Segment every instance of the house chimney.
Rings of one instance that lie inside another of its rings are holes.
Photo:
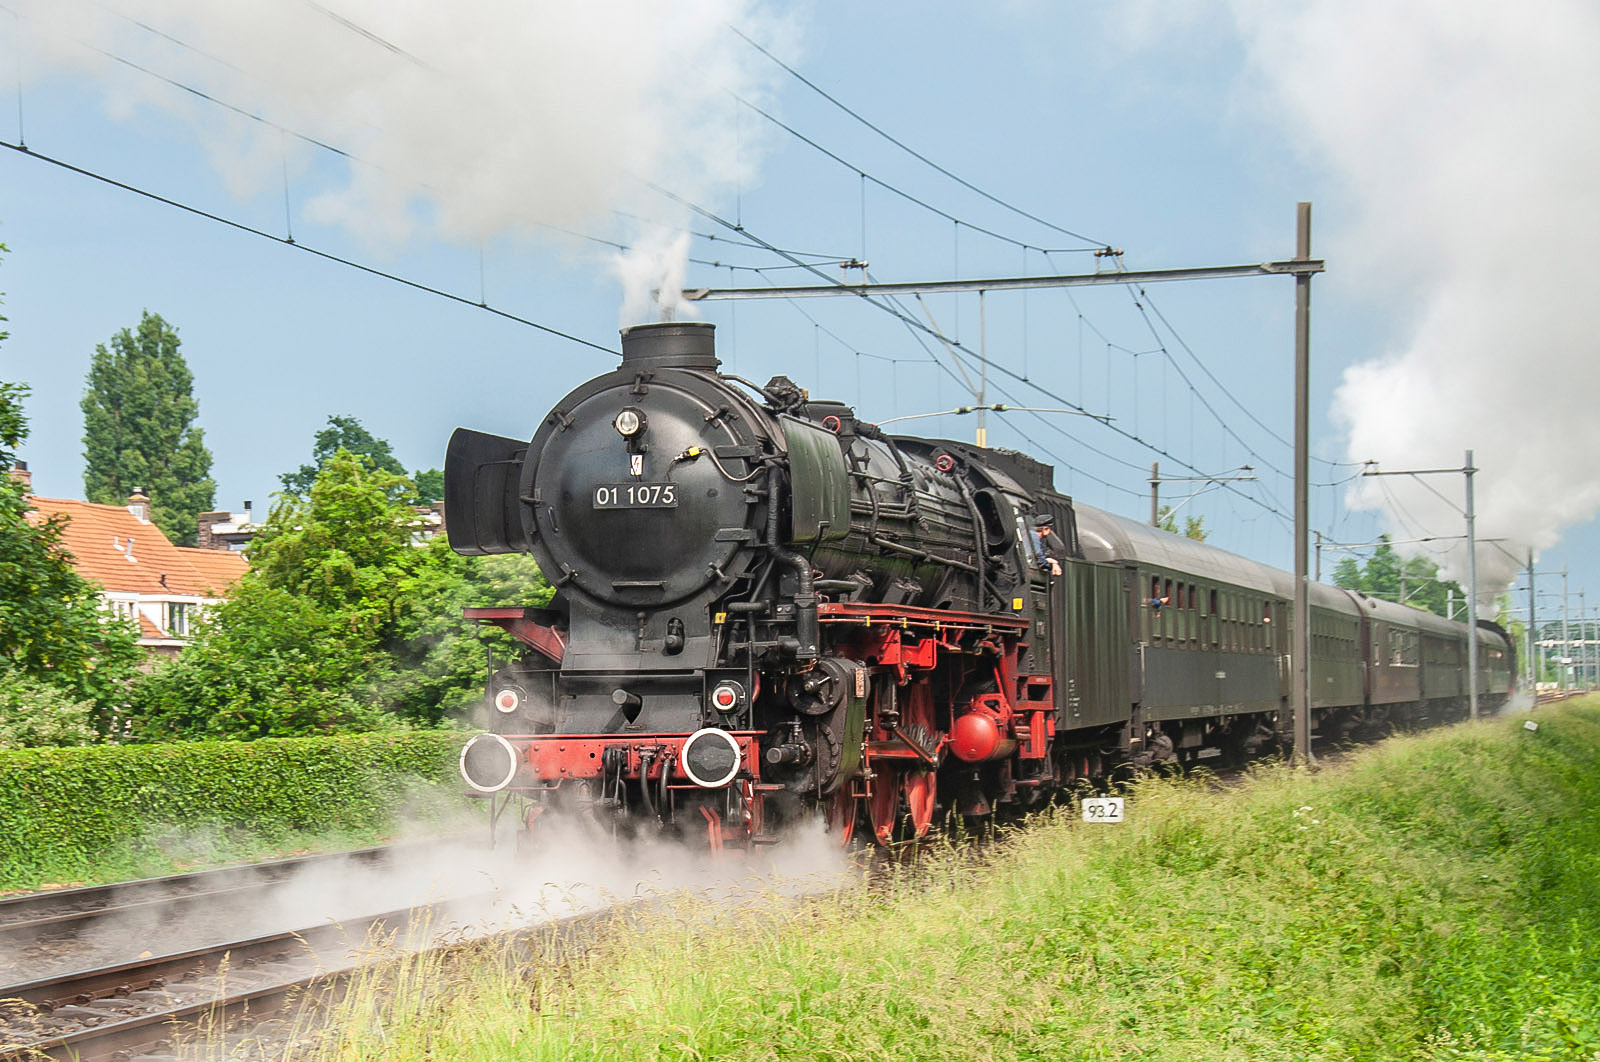
[[[32,481],[30,472],[26,461],[16,460],[9,471],[10,476],[21,483],[25,491],[31,492]]]
[[[219,511],[212,511],[199,514],[198,519],[197,547],[203,549],[227,549],[226,542],[218,542],[215,538],[213,529],[216,524],[229,522],[232,514]]]
[[[245,523],[249,524],[253,523],[253,504],[251,500],[245,500],[243,504],[244,508]]]
[[[140,487],[135,487],[127,502],[127,507],[131,514],[142,523],[149,523],[149,499]]]

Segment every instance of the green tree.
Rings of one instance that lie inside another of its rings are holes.
[[[162,666],[137,685],[132,698],[134,734],[143,740],[244,739],[379,729],[386,722],[374,706],[371,677],[378,650],[371,633],[350,627],[345,616],[247,574],[236,583],[232,595],[198,623],[191,643],[177,659]]]
[[[1353,557],[1347,554],[1339,560],[1334,569],[1332,577],[1333,585],[1357,591],[1362,590],[1362,581],[1363,575],[1360,563]]]
[[[89,502],[122,505],[136,487],[150,496],[152,521],[176,544],[193,545],[197,537],[197,515],[214,506],[215,484],[210,475],[212,456],[204,445],[203,430],[194,426],[199,407],[192,395],[193,377],[181,353],[178,334],[162,317],[145,311],[135,332],[124,329],[113,335],[109,345],[96,346],[81,403],[84,419],[85,492]]]
[[[1205,541],[1209,533],[1204,527],[1203,517],[1185,516],[1181,533],[1178,525],[1175,512],[1171,506],[1162,505],[1158,511],[1158,525],[1161,529],[1174,534],[1181,534],[1192,540]]]
[[[91,702],[74,698],[71,694],[47,683],[8,671],[0,671],[0,749],[32,747],[94,744],[100,737],[95,722],[95,709]]]
[[[388,617],[399,582],[412,573],[417,559],[411,541],[416,517],[411,507],[398,499],[411,496],[412,486],[405,476],[375,467],[365,456],[339,449],[326,461],[307,494],[281,493],[265,525],[253,541],[249,553],[252,573],[267,585],[309,598],[322,607]]]
[[[412,477],[416,487],[416,500],[419,505],[430,505],[443,500],[444,494],[443,472],[435,467],[434,469],[416,471]]]
[[[306,496],[282,493],[250,551],[251,569],[238,583],[233,597],[208,616],[185,654],[142,683],[136,703],[139,733],[149,738],[254,737],[408,725],[437,725],[481,698],[486,673],[480,633],[466,624],[460,613],[465,605],[542,604],[551,592],[529,557],[467,557],[455,555],[441,536],[418,544],[416,514],[402,498],[411,496],[409,480],[372,467],[365,458],[340,449],[328,459]],[[488,632],[490,643],[507,641],[502,632]]]
[[[1457,611],[1461,615],[1466,594],[1457,583],[1438,579],[1438,566],[1424,557],[1401,558],[1390,543],[1389,535],[1382,535],[1379,544],[1363,565],[1350,556],[1343,557],[1334,568],[1333,584],[1385,600],[1399,602],[1443,616],[1449,614],[1452,597]]]
[[[317,478],[335,454],[342,450],[362,458],[370,468],[390,473],[398,477],[406,477],[405,468],[394,455],[390,441],[373,435],[353,416],[329,415],[328,425],[314,436],[312,463],[301,465],[298,470],[280,475],[280,480],[286,492],[303,497],[308,495]],[[416,505],[431,505],[443,499],[443,473],[439,469],[417,470],[411,478],[407,500]]]
[[[401,477],[406,475],[405,467],[394,457],[389,441],[372,435],[354,416],[330,415],[327,420],[327,426],[315,433],[311,463],[302,465],[297,471],[283,474],[279,478],[286,491],[303,498],[309,495],[313,485],[330,460],[342,450],[363,459],[370,468]]]
[[[545,605],[554,592],[531,557],[524,554],[466,557],[454,553],[443,536],[437,536],[422,547],[422,563],[402,589],[388,646],[394,668],[382,691],[388,707],[403,718],[432,725],[452,718],[483,698],[486,642],[503,660],[525,649],[498,630],[470,628],[461,616],[465,607],[491,605]]]
[[[141,657],[134,628],[100,609],[97,590],[78,574],[61,544],[61,519],[38,519],[21,482],[9,475],[16,452],[29,433],[22,402],[29,390],[22,384],[0,382],[0,683],[5,686],[8,710],[13,713],[42,686],[50,686],[78,701],[93,701],[104,714],[120,701],[124,685]]]
[[[8,475],[0,475],[0,669],[48,683],[107,708],[118,702],[123,684],[141,657],[134,627],[100,609],[97,589],[79,575],[60,543],[62,524],[60,518],[39,519],[27,501],[22,484]]]

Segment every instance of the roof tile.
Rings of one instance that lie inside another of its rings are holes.
[[[36,520],[60,514],[67,517],[60,542],[71,556],[79,573],[108,591],[160,595],[218,596],[248,568],[242,554],[175,547],[155,524],[139,520],[127,507],[33,497]]]

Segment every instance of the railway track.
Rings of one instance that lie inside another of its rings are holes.
[[[287,1035],[289,1028],[261,1027],[268,1018],[283,1023],[303,999],[336,997],[344,977],[362,962],[370,941],[381,935],[407,936],[424,932],[432,911],[403,910],[373,915],[343,923],[278,933],[83,970],[0,987],[0,1060],[70,1059],[79,1062],[120,1062],[153,1052],[167,1053],[178,1040],[199,1037],[223,1041],[226,1057],[272,1057],[275,1036]]]
[[[0,1062],[168,1062],[181,1057],[233,1060],[280,1058],[320,1030],[325,1014],[342,998],[349,981],[368,965],[424,949],[456,947],[473,938],[457,930],[486,908],[494,894],[486,893],[431,907],[392,911],[338,924],[241,940],[0,987]],[[615,906],[506,930],[550,962],[573,955],[597,921],[616,916]]]
[[[152,941],[160,941],[170,949],[238,936],[237,925],[251,921],[268,891],[307,873],[379,870],[411,858],[427,846],[404,845],[300,857],[122,883],[20,895],[0,899],[0,983],[93,965],[109,964],[150,949]]]

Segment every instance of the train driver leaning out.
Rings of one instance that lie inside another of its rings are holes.
[[[1054,520],[1051,514],[1040,514],[1034,518],[1032,531],[1029,537],[1035,555],[1034,560],[1039,568],[1048,570],[1052,576],[1062,575],[1062,568],[1058,557],[1061,551],[1060,540],[1054,533]]]

